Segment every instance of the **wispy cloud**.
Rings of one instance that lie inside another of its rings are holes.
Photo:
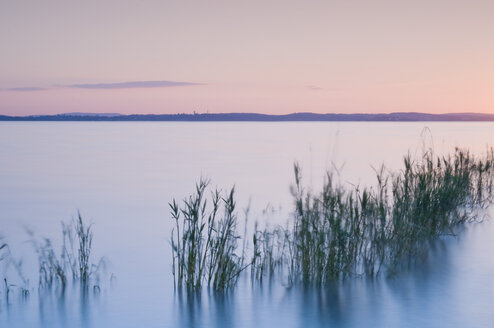
[[[40,91],[47,90],[47,88],[37,87],[18,87],[14,88],[8,88],[3,90],[10,91],[17,91],[21,92],[36,91]]]
[[[65,87],[77,88],[88,89],[116,89],[139,88],[151,88],[170,87],[187,86],[202,85],[202,83],[183,82],[171,81],[129,81],[131,82],[109,83],[105,83],[83,84],[78,84],[66,85]]]
[[[312,90],[322,90],[324,89],[320,87],[315,85],[307,85],[306,88]]]
[[[98,83],[80,84],[60,85],[56,85],[51,88],[41,87],[35,87],[31,86],[25,87],[17,87],[0,89],[0,91],[10,91],[21,92],[40,91],[49,90],[55,88],[68,88],[91,89],[119,89],[142,88],[153,88],[174,87],[187,86],[204,85],[204,83],[185,82],[173,81],[127,81],[129,82],[107,83]]]

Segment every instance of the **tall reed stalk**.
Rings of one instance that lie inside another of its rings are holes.
[[[31,240],[38,255],[39,269],[39,286],[43,288],[50,288],[56,284],[64,290],[69,280],[80,282],[83,288],[89,287],[90,281],[92,276],[98,273],[99,269],[104,262],[102,258],[97,265],[91,262],[92,241],[93,237],[91,226],[86,224],[78,211],[77,218],[68,224],[62,222],[62,229],[63,239],[62,248],[60,253],[56,252],[50,239],[46,238],[39,242],[34,238],[34,234],[30,233],[33,238]],[[75,247],[76,240],[78,247]]]
[[[175,283],[181,286],[183,285],[190,289],[197,289],[206,284],[215,289],[223,289],[234,285],[241,271],[246,267],[242,265],[242,257],[237,254],[237,241],[241,238],[237,234],[237,216],[235,212],[236,204],[234,198],[234,187],[227,194],[215,189],[210,195],[211,208],[209,207],[205,194],[209,181],[202,179],[196,186],[196,191],[182,202],[184,206],[180,207],[174,199],[170,204],[171,214],[175,222],[175,227],[171,234],[171,240],[173,259],[173,272]]]

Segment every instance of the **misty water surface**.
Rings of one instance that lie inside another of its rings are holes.
[[[458,145],[478,154],[494,143],[494,123],[265,123],[93,122],[0,122],[0,233],[8,241],[15,256],[24,259],[23,271],[30,278],[31,294],[26,300],[15,292],[6,303],[3,285],[0,289],[0,327],[313,327],[325,326],[348,327],[494,327],[494,225],[489,222],[473,225],[458,238],[447,238],[434,246],[428,259],[410,272],[404,272],[392,279],[382,278],[375,280],[356,279],[324,288],[287,287],[279,282],[252,285],[247,277],[241,278],[237,288],[224,293],[203,292],[198,294],[174,293],[169,238],[172,223],[167,203],[174,198],[180,200],[193,191],[194,184],[201,176],[211,178],[212,185],[224,188],[236,187],[239,213],[250,204],[249,224],[284,224],[289,217],[293,206],[289,188],[293,180],[293,162],[298,161],[302,166],[305,186],[318,190],[326,169],[336,170],[342,183],[369,185],[375,182],[373,169],[384,163],[389,169],[400,169],[403,155],[408,152],[419,155],[424,148],[433,147],[437,153],[450,152]],[[60,221],[69,221],[78,211],[94,226],[94,258],[104,256],[109,259],[108,274],[114,277],[101,283],[101,292],[82,293],[72,287],[63,298],[37,293],[37,263],[25,231],[26,227],[60,244]]]

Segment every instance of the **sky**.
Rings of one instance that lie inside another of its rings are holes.
[[[103,1],[0,0],[0,115],[32,115],[74,112],[106,112],[127,114],[164,113],[197,113],[252,112],[274,114],[298,112],[336,113],[380,113],[413,111],[435,113],[470,112],[494,113],[494,0],[336,1],[332,0],[166,1],[127,0]]]

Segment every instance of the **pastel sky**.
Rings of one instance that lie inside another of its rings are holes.
[[[259,112],[275,114],[306,112],[334,113],[415,111],[436,113],[455,112],[479,112],[494,113],[494,0],[335,1],[291,0],[207,1],[128,0],[100,1],[0,0],[0,114],[21,115],[73,112],[161,113],[222,112]]]

